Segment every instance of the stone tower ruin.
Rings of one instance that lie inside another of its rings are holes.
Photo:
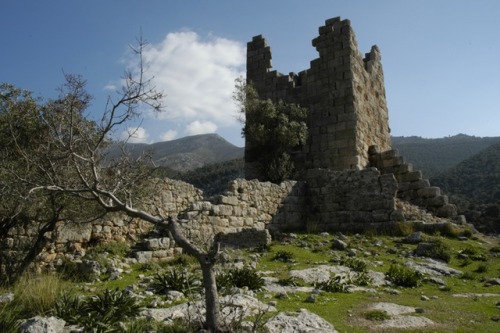
[[[349,20],[342,20],[337,17],[325,21],[325,26],[319,27],[319,36],[312,40],[312,44],[319,53],[319,58],[310,61],[310,68],[299,73],[282,74],[272,69],[271,58],[271,49],[262,35],[256,36],[247,45],[247,82],[252,83],[259,94],[259,98],[298,104],[308,109],[308,122],[309,135],[308,142],[300,151],[293,154],[297,167],[303,171],[316,168],[322,168],[334,170],[355,169],[363,169],[369,165],[368,147],[375,145],[382,151],[390,150],[390,132],[380,51],[376,45],[364,56],[359,52],[355,35]],[[260,178],[256,166],[258,161],[246,158],[245,171],[247,179]]]

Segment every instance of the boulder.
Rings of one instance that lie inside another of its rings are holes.
[[[285,332],[290,333],[337,333],[338,331],[328,322],[314,313],[312,313],[305,309],[300,309],[298,313],[280,313],[268,321],[265,325],[269,333],[281,333]]]
[[[332,247],[332,249],[337,250],[343,250],[347,249],[348,245],[347,243],[341,240],[337,239],[333,242]]]
[[[27,320],[20,325],[19,332],[22,333],[62,333],[64,329],[66,323],[64,320],[54,317],[43,317],[37,316]]]
[[[416,244],[417,244],[423,241],[422,237],[423,233],[421,231],[417,231],[407,236],[404,240],[405,243]]]

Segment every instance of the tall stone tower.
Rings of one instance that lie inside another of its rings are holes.
[[[342,20],[338,17],[326,20],[325,25],[319,28],[319,36],[312,40],[312,44],[319,53],[319,58],[310,61],[310,68],[297,74],[293,73],[284,75],[272,69],[271,58],[271,50],[266,41],[261,35],[253,37],[252,41],[247,44],[247,81],[254,85],[261,99],[270,99],[275,102],[282,100],[288,103],[295,103],[308,108],[308,121],[309,137],[306,145],[300,153],[295,152],[296,166],[303,170],[315,168],[326,168],[336,170],[365,168],[369,164],[368,155],[368,148],[373,145],[377,145],[381,151],[390,150],[390,133],[380,52],[377,46],[373,46],[370,52],[363,57],[358,49],[356,38],[349,20]],[[259,178],[255,166],[258,160],[246,160],[246,179]]]

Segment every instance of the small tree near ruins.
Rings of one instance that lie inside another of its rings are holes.
[[[146,165],[147,157],[132,161],[125,153],[121,158],[111,161],[106,159],[105,152],[113,134],[131,120],[139,116],[139,110],[145,106],[161,113],[163,95],[154,88],[151,81],[145,78],[141,57],[146,43],[140,40],[136,53],[141,62],[137,73],[127,72],[124,78],[124,86],[115,99],[109,96],[102,118],[98,122],[89,120],[85,115],[91,99],[85,90],[85,82],[78,76],[66,75],[66,82],[61,91],[60,98],[42,105],[28,94],[8,85],[3,85],[0,90],[0,115],[1,137],[4,143],[1,151],[0,178],[2,197],[0,232],[7,231],[21,220],[41,223],[37,245],[32,245],[31,260],[44,245],[45,233],[52,230],[55,222],[64,219],[76,222],[100,217],[110,212],[122,212],[130,217],[142,219],[170,232],[175,241],[186,252],[195,256],[201,266],[205,293],[206,315],[206,328],[213,332],[220,331],[219,308],[215,276],[215,267],[219,252],[218,246],[215,242],[208,251],[204,251],[186,239],[180,229],[175,216],[162,216],[159,207],[154,212],[141,208],[140,198],[146,196],[141,191],[152,171]],[[17,270],[15,277],[19,277],[26,265]]]
[[[251,83],[247,83],[241,78],[236,80],[236,90],[233,97],[239,108],[244,126],[242,132],[246,140],[245,160],[258,161],[260,181],[270,181],[276,183],[289,179],[298,179],[292,153],[306,143],[308,135],[308,130],[306,122],[308,110],[298,105],[281,101],[274,103],[270,100],[260,100],[256,90]]]

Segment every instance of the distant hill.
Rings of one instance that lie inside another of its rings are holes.
[[[205,166],[211,164],[242,158],[244,154],[244,148],[237,147],[227,141],[223,138],[216,134],[204,134],[202,135],[190,136],[175,140],[155,143],[151,144],[133,143],[126,143],[123,147],[133,158],[137,158],[144,153],[150,153],[155,165],[182,172],[194,170]],[[108,153],[108,158],[112,159],[121,155],[121,146],[117,144],[110,147]]]
[[[492,203],[500,201],[500,143],[497,143],[468,158],[449,170],[431,179],[432,184],[440,187],[448,193],[462,197],[473,203],[486,204]]]
[[[468,158],[492,145],[500,142],[500,137],[478,137],[460,134],[444,138],[432,139],[428,139],[414,136],[408,137],[391,137],[392,147],[399,150],[400,154],[405,157],[406,161],[412,163],[416,169],[422,170],[425,176],[430,178],[455,166],[459,163]]]

